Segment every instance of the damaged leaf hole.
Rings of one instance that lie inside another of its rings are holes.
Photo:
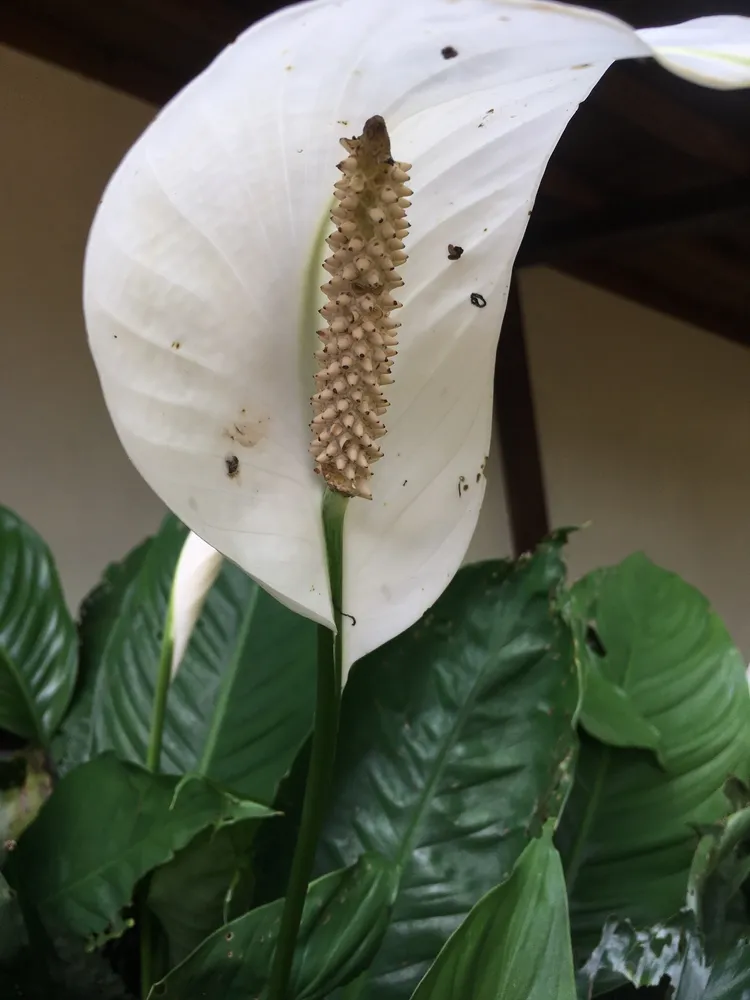
[[[458,56],[458,52],[454,47],[449,45],[442,48],[441,53],[442,57],[447,60],[454,58]]]
[[[239,458],[235,455],[232,454],[225,457],[225,461],[226,473],[229,478],[235,478],[239,472]]]
[[[606,649],[593,623],[589,623],[586,628],[585,639],[586,646],[597,656],[601,658],[606,657]]]

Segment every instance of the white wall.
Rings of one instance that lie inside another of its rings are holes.
[[[570,544],[570,568],[574,576],[598,565],[615,562],[638,548],[705,591],[745,653],[750,657],[750,350],[555,273],[541,269],[524,275],[522,290],[532,374],[551,518],[554,525],[593,523]]]
[[[75,604],[98,576],[105,563],[121,555],[159,522],[161,506],[124,457],[104,407],[85,339],[81,308],[81,273],[86,234],[100,194],[117,162],[154,113],[149,106],[0,46],[0,502],[17,510],[48,540],[56,556],[71,601]]]
[[[575,538],[569,550],[573,575],[641,549],[702,587],[750,654],[750,514],[750,352],[637,306],[542,269],[524,275],[522,289],[552,524],[595,523]],[[123,553],[157,525],[163,509],[126,460],[110,424],[86,345],[80,302],[81,267],[87,229],[108,175],[154,112],[149,106],[53,67],[0,47],[0,503],[14,507],[42,533],[55,552],[71,603],[75,604],[98,577],[105,563]],[[488,471],[488,494],[469,557],[507,556],[510,546],[498,451],[494,445]]]

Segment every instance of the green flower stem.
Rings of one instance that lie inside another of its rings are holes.
[[[164,624],[164,630],[157,673],[146,763],[147,769],[157,774],[160,766],[167,699],[170,687],[173,646],[172,635],[172,607],[171,597]],[[158,932],[158,924],[147,903],[149,881],[148,876],[142,883],[138,896],[140,968],[142,1000],[146,1000],[155,980],[154,971],[154,953]]]
[[[317,693],[313,737],[299,833],[291,869],[269,984],[268,1000],[285,1000],[291,973],[296,942],[302,917],[305,899],[332,778],[337,740],[342,671],[341,605],[343,585],[343,523],[348,499],[327,489],[324,497],[322,514],[327,551],[329,575],[336,630],[335,636],[324,626],[318,626]]]
[[[171,664],[173,648],[172,635],[172,612],[171,598],[164,625],[164,634],[161,647],[154,697],[151,726],[146,761],[146,766],[150,771],[158,772],[160,764],[164,723],[167,699],[171,678]]]

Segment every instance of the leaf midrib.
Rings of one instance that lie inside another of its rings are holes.
[[[398,854],[396,862],[400,877],[403,870],[406,857],[412,853],[412,842],[417,829],[427,811],[428,801],[432,799],[432,793],[443,773],[448,754],[456,744],[458,736],[464,725],[468,715],[475,705],[478,690],[488,668],[491,657],[489,653],[484,659],[471,686],[469,693],[460,711],[456,717],[456,722],[450,731],[444,745],[435,762],[433,776],[418,801],[414,819],[407,829],[402,848]],[[494,649],[498,649],[498,656],[507,645],[507,641],[495,646],[490,635],[489,645]]]
[[[261,591],[260,587],[256,585],[251,598],[247,605],[230,660],[221,682],[215,708],[197,769],[197,775],[207,777],[214,758],[222,725],[226,716],[230,698],[248,639]]]
[[[592,792],[587,798],[587,807],[582,821],[579,826],[568,861],[566,875],[566,883],[569,897],[571,896],[582,864],[582,853],[603,793],[606,774],[610,764],[611,748],[608,744],[600,743],[602,751]]]

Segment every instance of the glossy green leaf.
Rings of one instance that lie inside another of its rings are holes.
[[[169,862],[154,871],[149,886],[148,903],[164,928],[168,938],[170,965],[178,964],[218,927],[250,908],[252,880],[250,866],[250,851],[258,821],[246,821],[218,830],[206,830],[187,845]]]
[[[156,775],[106,754],[70,772],[59,784],[33,824],[25,831],[7,865],[7,876],[25,905],[34,907],[51,934],[59,930],[83,936],[116,933],[123,928],[121,910],[131,899],[134,886],[142,876],[169,859],[203,829],[271,815],[267,807],[229,795],[203,779]]]
[[[350,982],[366,968],[377,949],[387,925],[397,883],[397,873],[392,865],[378,856],[367,855],[351,868],[328,875],[312,883],[308,891],[287,995],[290,1000],[321,1000],[338,987]],[[272,957],[281,917],[283,901],[278,900],[238,918],[216,932],[151,991],[150,998],[165,997],[177,1000],[204,1000],[206,996],[230,1000],[265,997]]]
[[[576,996],[568,921],[565,883],[560,860],[548,834],[527,846],[509,880],[486,895],[472,910],[464,922],[449,940],[413,995],[413,1000],[455,1000],[460,997],[475,1000],[575,1000]]]
[[[77,644],[75,627],[67,609],[52,555],[40,536],[10,510],[0,507],[0,727],[28,740],[47,746],[65,712],[74,690],[77,667]]]
[[[310,730],[314,703],[315,625],[278,604],[239,569],[227,562],[210,592],[168,696],[161,764],[163,772],[202,774],[244,796],[269,803]],[[170,515],[149,546],[125,595],[115,590],[111,599],[119,605],[116,616],[100,601],[99,614],[108,614],[111,624],[95,686],[92,730],[85,756],[112,748],[122,759],[145,762],[159,651],[174,570],[187,531]]]
[[[151,544],[150,537],[131,551],[124,559],[107,567],[100,582],[84,600],[79,611],[78,631],[79,641],[79,672],[72,702],[60,728],[53,740],[51,750],[60,776],[89,759],[92,742],[93,717],[92,712],[94,695],[109,636],[118,618],[123,612],[123,603],[129,587],[138,574]]]
[[[569,888],[574,941],[582,954],[595,945],[610,914],[645,927],[670,919],[684,904],[689,870],[698,839],[695,827],[717,821],[729,810],[723,786],[730,774],[746,775],[750,761],[750,697],[742,658],[704,597],[677,576],[657,567],[640,554],[595,575],[595,587],[586,579],[580,586],[588,590],[584,616],[592,623],[604,651],[598,662],[603,676],[625,692],[639,714],[659,732],[659,753],[613,746],[584,735],[576,768],[576,779],[557,833]]]
[[[571,634],[556,604],[564,576],[559,537],[516,565],[494,562],[463,568],[431,611],[418,624],[357,664],[345,689],[337,772],[331,812],[324,831],[320,854],[321,867],[330,868],[352,862],[368,849],[392,859],[402,874],[392,923],[366,983],[361,984],[361,998],[407,998],[452,932],[486,892],[506,879],[530,838],[541,829],[541,822],[557,809],[563,762],[573,754],[571,719],[578,703]]]

